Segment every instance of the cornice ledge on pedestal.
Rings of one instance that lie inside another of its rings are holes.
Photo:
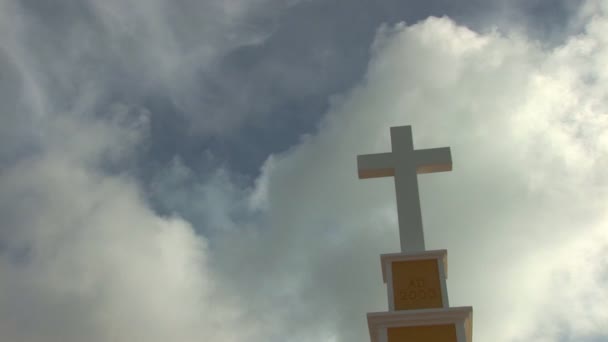
[[[393,253],[380,255],[381,263],[381,268],[383,281],[386,283],[387,280],[385,267],[385,263],[389,261],[408,261],[421,260],[434,259],[434,258],[443,260],[445,278],[447,278],[448,265],[447,260],[447,249],[442,249],[440,250],[433,250],[417,252]]]

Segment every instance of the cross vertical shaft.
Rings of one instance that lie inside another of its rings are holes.
[[[416,252],[425,250],[422,216],[419,195],[416,161],[414,156],[413,139],[410,126],[404,127],[391,127],[391,143],[393,152],[393,156],[399,156],[393,159],[394,167],[394,177],[397,211],[401,250],[404,251]]]

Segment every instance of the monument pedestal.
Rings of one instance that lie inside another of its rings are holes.
[[[456,308],[425,309],[401,311],[370,313],[367,314],[368,324],[371,342],[472,342],[472,307],[458,307]]]
[[[417,253],[405,253],[385,254],[381,255],[381,261],[383,280],[387,285],[389,311],[437,308],[449,308],[446,282],[447,274],[447,250],[437,250],[435,251],[425,251]]]
[[[413,253],[405,253],[385,254],[381,255],[381,260],[383,280],[387,285],[387,293],[390,312],[367,313],[371,342],[472,342],[472,307],[449,308],[446,282],[447,274],[447,250],[441,250]]]

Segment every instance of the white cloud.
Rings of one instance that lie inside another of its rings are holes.
[[[233,341],[255,338],[260,333],[254,321],[242,316],[233,295],[225,291],[215,278],[207,240],[196,234],[190,223],[177,216],[163,217],[152,211],[132,173],[132,163],[148,148],[151,112],[137,99],[151,87],[174,86],[178,89],[188,82],[174,85],[178,65],[181,72],[209,65],[211,59],[231,48],[248,43],[247,37],[260,37],[260,32],[241,31],[239,20],[255,5],[235,2],[220,15],[203,11],[205,6],[172,3],[177,13],[169,15],[163,11],[164,3],[57,2],[46,8],[45,4],[3,1],[0,5],[0,61],[2,65],[0,178],[0,339],[8,341],[193,341],[210,340]],[[204,30],[204,37],[198,25],[188,34],[183,33],[192,23],[207,24],[219,31]],[[212,23],[204,17],[229,20]],[[222,131],[223,122],[212,128]],[[130,87],[129,82],[140,83],[138,87]],[[229,40],[221,36],[226,33],[232,34]],[[199,48],[210,55],[201,56]],[[186,20],[181,12],[190,12]],[[169,37],[174,32],[180,39]]]
[[[355,155],[389,150],[388,126],[413,124],[415,145],[420,148],[451,145],[455,170],[447,174],[427,175],[420,178],[424,220],[428,247],[449,249],[451,304],[475,306],[475,340],[509,341],[573,339],[608,335],[605,325],[606,266],[600,259],[607,245],[605,209],[607,182],[604,176],[607,153],[608,70],[603,63],[608,50],[602,28],[608,24],[605,10],[588,19],[585,32],[550,50],[519,35],[479,34],[456,25],[447,18],[432,18],[412,26],[400,25],[379,30],[366,78],[347,94],[337,96],[317,135],[304,137],[298,146],[271,159],[254,193],[266,198],[267,225],[254,237],[228,239],[233,248],[218,252],[224,263],[226,276],[238,291],[245,291],[239,284],[260,289],[250,305],[256,307],[262,299],[276,303],[263,308],[274,311],[288,336],[306,341],[334,335],[340,340],[366,341],[365,312],[385,309],[384,287],[381,283],[378,254],[398,251],[391,180],[356,180]],[[236,264],[244,261],[261,276],[242,274]]]
[[[108,176],[98,170],[95,160],[105,159],[115,146],[125,149],[142,142],[135,140],[130,142],[129,137],[137,134],[136,130],[99,123],[62,122],[55,126],[60,132],[53,132],[54,136],[69,136],[71,145],[66,143],[50,144],[48,150],[5,169],[0,177],[2,229],[0,233],[0,329],[4,341],[128,341],[137,340],[160,341],[174,340],[185,341],[214,340],[236,341],[255,333],[255,327],[240,321],[239,313],[231,298],[216,282],[209,264],[207,241],[194,233],[189,223],[177,217],[159,217],[148,208],[133,180],[126,175]],[[232,328],[236,323],[243,328],[237,331]]]

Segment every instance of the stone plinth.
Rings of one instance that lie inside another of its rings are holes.
[[[381,255],[381,259],[383,280],[387,285],[388,302],[390,311],[423,309],[449,307],[446,282],[447,274],[447,250],[442,250],[413,253],[405,253],[385,254]]]
[[[457,307],[453,308],[428,309],[369,313],[367,314],[368,324],[371,342],[472,342],[472,307]]]

